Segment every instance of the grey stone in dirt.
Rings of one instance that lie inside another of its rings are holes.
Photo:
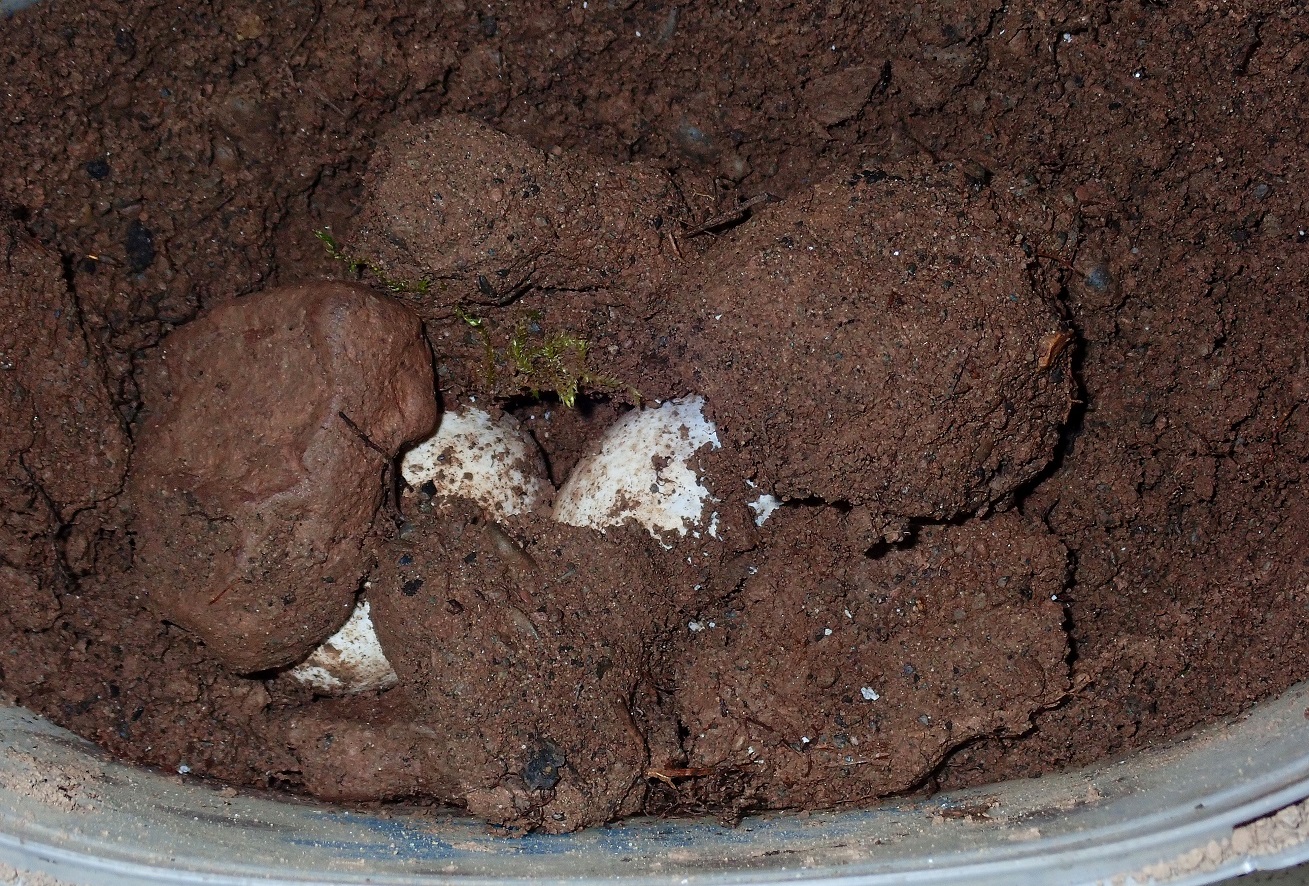
[[[356,285],[320,283],[272,290],[226,304],[169,336],[142,366],[145,414],[129,484],[135,508],[136,557],[132,579],[163,617],[197,634],[220,662],[241,673],[287,665],[301,658],[347,619],[368,560],[363,544],[381,503],[387,466],[402,445],[432,431],[437,419],[431,358],[418,318],[399,302]]]

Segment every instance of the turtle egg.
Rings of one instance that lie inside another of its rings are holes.
[[[478,503],[494,521],[531,511],[541,499],[546,489],[544,464],[534,441],[522,429],[517,420],[506,414],[494,419],[487,411],[466,407],[445,412],[435,435],[410,450],[403,458],[401,468],[405,481],[416,488],[429,481],[433,483],[438,497],[466,499]]]
[[[554,506],[554,519],[570,525],[601,530],[634,519],[658,539],[670,531],[682,535],[708,523],[707,533],[716,537],[716,514],[705,515],[706,503],[715,499],[687,462],[703,447],[721,448],[715,426],[703,416],[704,397],[690,396],[664,403],[657,408],[633,410],[614,423],[604,434],[599,452],[580,461],[560,490]]]
[[[365,599],[359,602],[348,620],[337,632],[325,641],[304,661],[288,672],[290,677],[318,693],[326,695],[347,695],[388,688],[399,680],[384,654],[371,621],[369,602]]]

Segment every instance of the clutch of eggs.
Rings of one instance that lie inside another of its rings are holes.
[[[688,533],[718,535],[718,514],[711,508],[715,497],[690,463],[697,452],[721,447],[714,424],[704,416],[704,397],[693,395],[628,412],[606,430],[595,452],[581,459],[554,498],[553,520],[602,532],[633,519],[666,548]],[[436,433],[404,455],[400,469],[405,480],[414,489],[431,482],[437,498],[459,498],[478,504],[491,521],[529,512],[539,505],[551,489],[543,457],[535,441],[512,416],[466,407],[445,412]],[[321,695],[344,695],[385,688],[395,683],[396,677],[379,644],[363,598],[345,626],[288,674]],[[751,506],[761,524],[779,502],[763,493]]]

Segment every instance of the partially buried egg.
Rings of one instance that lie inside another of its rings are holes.
[[[633,519],[662,541],[669,534],[683,536],[703,527],[710,536],[717,536],[718,516],[708,504],[716,500],[690,462],[705,446],[716,450],[720,445],[714,425],[704,415],[704,398],[691,395],[663,403],[658,408],[633,410],[612,425],[601,440],[599,451],[582,459],[559,491],[554,508],[554,519],[570,525],[603,530]]]
[[[436,434],[410,450],[402,460],[402,474],[407,483],[416,489],[431,481],[435,497],[467,499],[480,505],[491,519],[499,520],[531,511],[547,492],[546,469],[537,444],[511,415],[492,416],[489,412],[471,407],[446,412],[442,417]]]
[[[411,449],[402,460],[402,472],[406,482],[417,489],[431,482],[435,498],[459,498],[475,502],[493,522],[531,511],[548,490],[545,466],[535,442],[509,414],[497,418],[483,410],[467,407],[443,414],[436,434]],[[398,681],[373,629],[368,600],[362,599],[345,625],[311,654],[305,661],[288,672],[293,679],[323,695],[346,695],[389,687]]]
[[[345,624],[322,644],[303,662],[287,672],[291,678],[320,694],[327,695],[347,695],[388,688],[397,682],[397,676],[381,647],[372,623],[369,602],[365,599],[360,601]]]
[[[555,498],[553,521],[603,532],[631,520],[642,526],[665,548],[684,535],[720,537],[719,502],[693,460],[698,453],[721,448],[714,424],[704,416],[704,398],[695,394],[627,413],[605,431],[594,451],[579,462]],[[492,538],[506,537],[497,522],[533,511],[551,490],[542,456],[535,441],[511,415],[494,416],[483,410],[467,407],[446,412],[435,435],[415,447],[402,460],[404,480],[416,489],[428,485],[432,499],[460,499],[477,503],[491,522]],[[390,686],[396,679],[378,644],[364,599],[345,626],[289,674],[321,694],[341,695]],[[755,488],[754,523],[761,525],[780,502]]]

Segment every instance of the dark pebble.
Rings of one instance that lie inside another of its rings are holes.
[[[522,775],[525,785],[531,790],[549,790],[555,787],[560,780],[559,770],[566,762],[566,757],[559,747],[547,739],[543,739],[538,745],[524,767]]]
[[[129,272],[136,274],[142,273],[150,267],[154,261],[156,256],[152,231],[138,220],[133,220],[129,225],[125,241],[125,248]]]
[[[1105,266],[1097,264],[1090,269],[1086,274],[1085,279],[1086,284],[1092,288],[1101,291],[1107,290],[1113,281],[1109,271]]]
[[[984,186],[989,183],[992,177],[991,171],[975,160],[967,160],[962,165],[962,170],[965,175],[974,185],[979,187]]]
[[[111,172],[110,166],[105,159],[95,159],[85,163],[85,171],[91,179],[98,181],[108,178]]]
[[[130,56],[135,54],[137,46],[133,31],[126,28],[119,28],[115,34],[115,45],[123,52]]]
[[[424,585],[424,580],[420,578],[416,578],[405,582],[401,589],[401,593],[408,597],[413,597],[419,592]]]

